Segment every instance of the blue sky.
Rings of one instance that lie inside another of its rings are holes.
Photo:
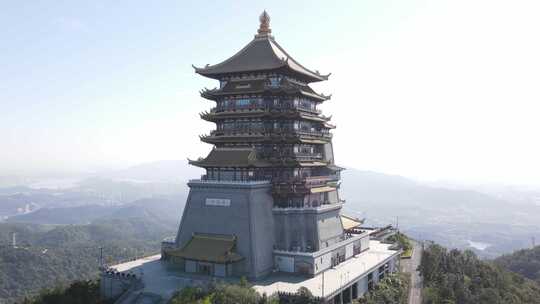
[[[540,165],[537,158],[540,148],[534,138],[540,126],[537,120],[539,53],[538,39],[533,38],[540,23],[535,16],[538,6],[534,1],[514,1],[510,7],[506,1],[297,1],[160,1],[14,1],[3,5],[0,14],[2,33],[0,64],[0,136],[5,147],[0,153],[0,169],[11,173],[90,170],[129,165],[154,160],[204,156],[210,147],[199,142],[197,136],[211,129],[213,125],[200,121],[197,114],[213,105],[197,96],[200,88],[216,86],[214,82],[194,74],[191,66],[217,63],[233,54],[251,40],[258,26],[258,16],[264,8],[270,13],[273,32],[279,43],[298,60],[310,68],[333,73],[330,82],[314,87],[335,97],[322,109],[329,114],[334,114],[336,156],[342,165],[429,179],[442,179],[534,183]]]

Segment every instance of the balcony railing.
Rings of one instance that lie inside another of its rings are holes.
[[[304,136],[322,138],[320,137],[327,139],[332,138],[332,134],[328,132],[318,131],[309,131],[289,129],[281,129],[259,128],[251,128],[247,129],[242,129],[220,130],[214,130],[210,132],[210,136],[247,136],[257,134],[257,135],[280,136],[291,136],[295,137],[301,135],[299,136]]]
[[[218,106],[210,109],[210,113],[229,112],[234,112],[257,111],[282,111],[299,110],[312,113],[318,114],[322,114],[322,111],[318,109],[314,109],[309,107],[295,106],[282,106],[250,105],[234,105],[232,106]]]
[[[276,184],[289,185],[295,184],[297,185],[299,184],[307,187],[308,188],[317,187],[322,185],[326,185],[329,181],[335,181],[339,180],[339,177],[336,173],[331,175],[318,176],[300,177],[295,177],[287,179],[275,179],[272,181]]]
[[[188,181],[191,183],[195,183],[214,184],[235,184],[242,185],[240,184],[247,185],[256,185],[269,184],[270,180],[259,179],[241,180],[213,179],[193,179]]]

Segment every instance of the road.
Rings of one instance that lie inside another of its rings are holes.
[[[422,247],[421,243],[411,240],[414,246],[414,250],[411,259],[401,261],[403,270],[405,272],[411,273],[411,277],[409,297],[409,304],[422,304],[422,291],[423,283],[418,271],[416,270],[420,264],[422,253]]]

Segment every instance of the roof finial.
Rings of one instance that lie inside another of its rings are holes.
[[[265,9],[261,15],[259,16],[260,26],[258,30],[258,37],[262,37],[269,36],[271,32],[270,25],[270,17],[268,13],[267,13]]]

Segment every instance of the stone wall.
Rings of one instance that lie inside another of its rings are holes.
[[[274,242],[272,209],[273,205],[273,199],[270,194],[271,184],[267,182],[232,182],[192,181],[188,184],[190,190],[175,243],[180,249],[189,241],[194,233],[224,234],[237,236],[236,251],[245,259],[233,266],[234,275],[256,278],[263,276],[271,272],[273,265],[272,251]],[[212,202],[218,200],[225,203],[219,205],[208,203],[208,199]]]
[[[123,294],[129,289],[133,289],[143,284],[142,283],[141,279],[134,274],[123,273],[112,270],[103,270],[100,274],[100,294],[103,299],[115,299],[119,297]]]

